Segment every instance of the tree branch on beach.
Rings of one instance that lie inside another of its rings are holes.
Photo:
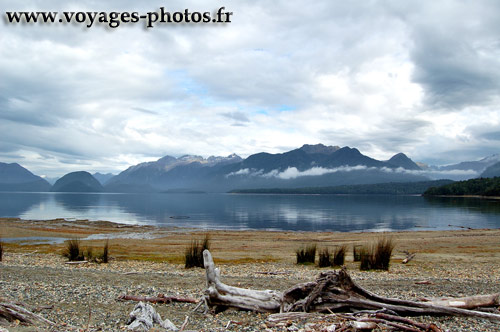
[[[198,300],[191,298],[184,298],[180,297],[166,296],[163,294],[158,294],[158,296],[154,297],[149,297],[129,295],[122,295],[118,297],[118,300],[126,301],[130,301],[158,303],[170,303],[174,302],[191,303],[195,304],[198,303]]]

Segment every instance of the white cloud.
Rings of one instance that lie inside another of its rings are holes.
[[[298,170],[296,167],[289,167],[282,171],[277,169],[264,173],[263,169],[259,170],[246,168],[227,174],[226,177],[239,176],[261,177],[268,178],[276,178],[286,180],[295,179],[301,177],[308,177],[321,176],[326,174],[359,171],[367,170],[368,171],[379,171],[387,173],[401,173],[422,176],[432,179],[467,179],[479,176],[478,172],[474,170],[462,170],[458,169],[448,170],[410,170],[399,167],[400,168],[376,167],[369,167],[362,165],[357,165],[355,166],[344,166],[333,168],[313,167],[303,171]]]

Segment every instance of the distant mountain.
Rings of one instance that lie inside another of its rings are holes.
[[[500,154],[495,154],[477,161],[467,161],[456,164],[441,166],[437,167],[437,169],[442,170],[472,170],[480,173],[490,166],[500,161]]]
[[[47,181],[40,177],[35,175],[25,168],[16,163],[0,163],[0,191],[17,191],[40,192],[50,191],[51,185]]]
[[[482,178],[489,178],[496,177],[500,177],[500,162],[498,162],[494,164],[485,169],[483,173],[481,175]]]
[[[222,192],[233,189],[252,188],[324,186],[394,182],[427,181],[427,177],[411,174],[405,170],[414,170],[416,166],[410,159],[403,155],[394,159],[394,164],[374,159],[364,155],[358,149],[347,147],[327,146],[320,144],[315,145],[305,145],[300,148],[279,154],[259,153],[250,156],[244,160],[235,155],[224,157],[211,157],[207,159],[197,156],[185,156],[178,158],[166,156],[154,162],[143,163],[129,168],[123,172],[109,180],[105,187],[106,191],[149,191],[196,190]]]
[[[104,185],[110,179],[115,176],[114,174],[110,173],[103,174],[99,172],[95,172],[97,173],[92,174],[93,177],[101,183],[101,185]]]
[[[422,170],[422,168],[420,167],[403,153],[398,153],[388,160],[387,163],[388,163],[397,167],[401,167],[405,169],[412,170]]]
[[[94,178],[90,173],[83,171],[79,171],[66,174],[55,183],[51,190],[53,192],[102,192],[103,188],[99,181]]]
[[[45,180],[52,185],[60,178],[58,177],[44,177]]]
[[[340,149],[340,147],[338,146],[326,146],[322,144],[318,144],[314,145],[305,144],[299,149],[309,154],[326,154],[328,155],[333,153]]]
[[[200,156],[187,155],[177,158],[170,156],[163,157],[153,162],[146,162],[131,167],[110,179],[105,186],[106,191],[111,192],[147,192],[162,191],[172,189],[199,189],[201,184],[211,177],[209,175],[219,169],[235,163],[240,163],[243,159],[234,153],[226,157],[218,157],[212,156],[206,159]]]

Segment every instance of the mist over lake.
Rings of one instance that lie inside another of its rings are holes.
[[[409,230],[437,230],[456,229],[460,227],[483,228],[500,228],[500,201],[470,198],[426,198],[418,196],[362,195],[276,195],[230,194],[197,194],[179,193],[157,194],[102,194],[60,193],[0,193],[0,217],[12,217],[26,219],[56,219],[54,218],[101,220],[130,224],[189,227],[208,229],[322,231],[386,231]]]

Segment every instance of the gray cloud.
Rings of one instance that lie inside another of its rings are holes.
[[[250,121],[246,114],[242,112],[228,112],[226,113],[221,113],[220,115],[226,118],[236,121],[236,124],[241,125],[243,125],[240,123],[250,122]]]
[[[472,6],[464,3],[439,1],[427,6],[421,6],[417,9],[421,15],[415,15],[409,19],[412,35],[411,58],[415,66],[413,79],[423,87],[425,92],[425,102],[431,107],[439,109],[452,110],[471,106],[487,104],[499,96],[499,90],[500,60],[498,56],[500,45],[497,37],[500,26],[500,6],[498,2],[490,1],[479,1]]]
[[[13,26],[0,19],[0,128],[2,134],[0,161],[15,159],[35,172],[58,175],[77,168],[83,159],[90,171],[119,171],[134,163],[156,159],[166,154],[226,155],[235,152],[244,156],[261,151],[282,152],[311,142],[356,147],[366,154],[379,159],[386,159],[398,151],[424,161],[454,162],[458,159],[476,159],[498,151],[495,145],[499,125],[500,44],[497,37],[500,30],[499,6],[495,1],[481,0],[473,3],[440,1],[430,3],[391,1],[362,2],[318,1],[306,5],[300,0],[272,1],[256,0],[222,4],[234,12],[233,23],[222,26],[169,25],[148,29],[134,25],[122,26],[114,30],[101,27],[87,29],[80,26],[34,25]],[[153,11],[162,5],[151,1],[61,1],[49,0],[45,2],[4,0],[2,10]],[[169,1],[168,9],[213,10],[221,6],[219,1]]]

